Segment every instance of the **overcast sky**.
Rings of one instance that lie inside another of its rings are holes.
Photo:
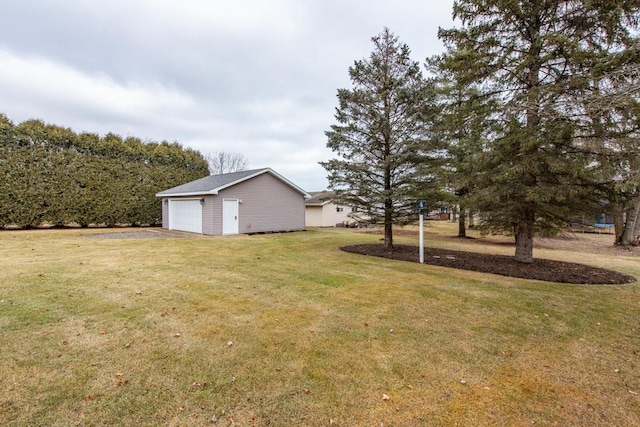
[[[438,27],[452,28],[451,12],[453,0],[107,0],[7,0],[0,3],[0,111],[16,124],[34,118],[79,132],[108,133],[138,137],[146,141],[174,141],[206,154],[223,151],[243,154],[252,168],[270,167],[309,192],[327,187],[326,172],[317,162],[332,158],[324,133],[334,122],[337,88],[352,88],[347,69],[357,60],[368,57],[374,47],[370,39],[388,26],[412,51],[412,58],[422,64],[427,57],[444,50],[437,36]]]

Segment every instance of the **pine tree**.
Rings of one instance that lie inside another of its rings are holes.
[[[436,86],[438,113],[433,124],[433,132],[446,149],[446,160],[440,178],[446,187],[448,197],[443,197],[458,207],[458,237],[466,237],[466,225],[467,217],[472,219],[474,209],[470,195],[473,191],[474,182],[472,173],[474,154],[482,151],[487,141],[495,132],[495,125],[492,121],[491,112],[495,107],[490,96],[483,93],[481,89],[471,84],[466,84],[458,80],[455,75],[446,68],[447,55],[438,55],[427,59],[427,68],[431,73]]]
[[[405,44],[400,44],[398,38],[386,27],[382,33],[372,38],[374,49],[369,58],[356,61],[349,71],[353,89],[339,89],[337,95],[339,102],[335,115],[338,124],[332,125],[331,130],[326,132],[328,145],[339,157],[320,164],[329,172],[328,177],[330,188],[334,189],[339,203],[356,208],[360,219],[384,224],[384,247],[393,248],[393,224],[411,213],[416,196],[424,193],[434,177],[419,170],[418,164],[427,162],[438,154],[429,143],[428,124],[432,96],[428,83],[421,73],[419,64],[410,59],[410,48]]]
[[[527,263],[533,262],[533,235],[558,228],[572,213],[589,209],[593,203],[592,178],[588,175],[592,157],[580,146],[578,125],[566,101],[580,88],[584,75],[579,66],[587,58],[597,58],[601,40],[614,39],[627,31],[624,18],[637,14],[638,1],[570,1],[548,0],[515,1],[507,0],[463,0],[454,2],[454,17],[462,22],[462,27],[440,31],[439,36],[448,48],[446,66],[460,81],[477,85],[500,106],[491,115],[501,126],[483,150],[475,155],[473,161],[474,201],[483,212],[483,224],[489,231],[514,233],[516,243],[515,260]]]
[[[592,155],[591,169],[594,177],[597,181],[602,201],[602,209],[613,215],[615,227],[615,244],[624,246],[638,244],[638,236],[640,229],[640,41],[634,32],[619,32],[617,37],[608,38],[601,41],[596,52],[584,60],[580,67],[585,69],[579,91],[568,100],[573,115],[581,119],[579,123],[580,148]],[[637,25],[638,16],[634,22],[628,22],[632,25]]]

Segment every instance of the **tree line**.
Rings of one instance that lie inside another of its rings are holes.
[[[605,211],[614,216],[616,245],[636,244],[640,226],[640,46],[639,36],[640,4],[637,0],[604,1],[548,0],[515,1],[507,0],[456,0],[452,12],[460,27],[439,30],[438,36],[444,43],[446,52],[426,59],[425,77],[419,64],[410,59],[410,50],[388,28],[372,39],[375,47],[369,58],[357,61],[349,69],[353,89],[339,89],[336,122],[327,133],[327,145],[338,156],[321,164],[327,169],[330,187],[335,190],[339,201],[358,207],[364,218],[385,224],[385,246],[393,247],[392,225],[409,215],[416,199],[426,199],[430,204],[447,203],[459,205],[463,220],[470,211],[479,216],[482,231],[515,236],[515,260],[528,263],[533,261],[533,236],[554,233],[573,220]]]
[[[77,226],[154,225],[161,222],[161,206],[155,193],[206,176],[209,172],[207,162],[198,151],[182,147],[179,143],[157,142],[145,142],[135,137],[122,137],[112,133],[102,136],[92,133],[76,133],[69,129],[35,120],[29,120],[16,125],[0,113],[0,227],[15,226],[25,228],[44,226]]]

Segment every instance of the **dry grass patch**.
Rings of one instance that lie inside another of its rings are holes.
[[[38,425],[213,425],[298,426],[319,425],[530,425],[639,425],[640,286],[636,285],[581,287],[531,281],[355,255],[338,251],[339,246],[377,241],[379,236],[333,229],[295,233],[224,238],[88,239],[84,235],[105,230],[0,232],[0,251],[5,269],[0,270],[0,337],[4,343],[0,355],[0,424],[23,426]],[[505,247],[483,239],[464,241],[449,238],[456,224],[439,224],[428,236],[428,244],[462,250],[505,251]],[[640,277],[638,259],[624,255],[580,253],[581,262],[612,268]],[[543,247],[544,255],[561,260],[575,258],[575,252]],[[414,236],[398,236],[398,243],[414,243]]]

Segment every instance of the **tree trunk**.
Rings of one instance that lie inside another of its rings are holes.
[[[393,248],[393,234],[392,230],[393,220],[393,205],[391,200],[387,199],[385,202],[385,210],[384,233],[384,247],[389,249]]]
[[[468,228],[472,230],[475,226],[474,213],[472,210],[469,210],[468,224]]]
[[[614,202],[611,207],[611,211],[613,216],[614,224],[614,232],[615,236],[614,241],[614,245],[621,245],[622,243],[623,236],[625,232],[624,220],[623,215],[623,207],[618,203]]]
[[[640,196],[633,199],[631,207],[627,210],[626,215],[626,222],[623,233],[620,240],[620,245],[625,246],[630,246],[636,242],[636,231],[638,228],[640,222],[638,217],[640,214]]]
[[[462,204],[460,207],[458,219],[458,237],[466,237],[465,216],[466,218],[464,206],[463,208]]]
[[[514,259],[519,262],[526,263],[533,263],[533,247],[534,225],[534,220],[531,218],[522,218],[516,227],[515,232],[515,240],[516,242],[515,255]]]
[[[634,239],[635,239],[633,244],[636,245],[640,243],[640,218],[636,218],[635,226],[633,232]],[[638,214],[640,217],[640,212]]]
[[[384,230],[384,247],[389,249],[393,248],[393,240],[392,223],[390,222],[385,221]]]
[[[384,247],[391,250],[393,247],[393,234],[392,230],[393,220],[393,201],[390,197],[392,190],[392,173],[389,159],[391,154],[391,133],[389,121],[390,113],[388,102],[388,98],[385,98],[385,110],[384,137],[384,157],[385,161],[384,172],[384,179],[385,199],[384,203],[385,219],[385,228]]]
[[[527,88],[526,86],[527,97],[525,129],[527,137],[539,138],[541,131],[537,129],[540,123],[540,87],[541,83],[540,72],[542,65],[542,43],[540,39],[540,31],[542,24],[536,21],[528,30],[531,43],[529,50],[523,55],[523,63],[528,65]],[[515,230],[515,240],[516,245],[514,259],[518,262],[529,264],[533,262],[533,241],[536,209],[534,203],[525,201],[523,213],[518,220]],[[533,165],[529,165],[520,163],[524,170],[520,178],[520,185],[530,188],[537,186],[537,161]],[[535,141],[535,146],[521,142],[518,148],[519,154],[526,156],[536,154],[539,141]]]

